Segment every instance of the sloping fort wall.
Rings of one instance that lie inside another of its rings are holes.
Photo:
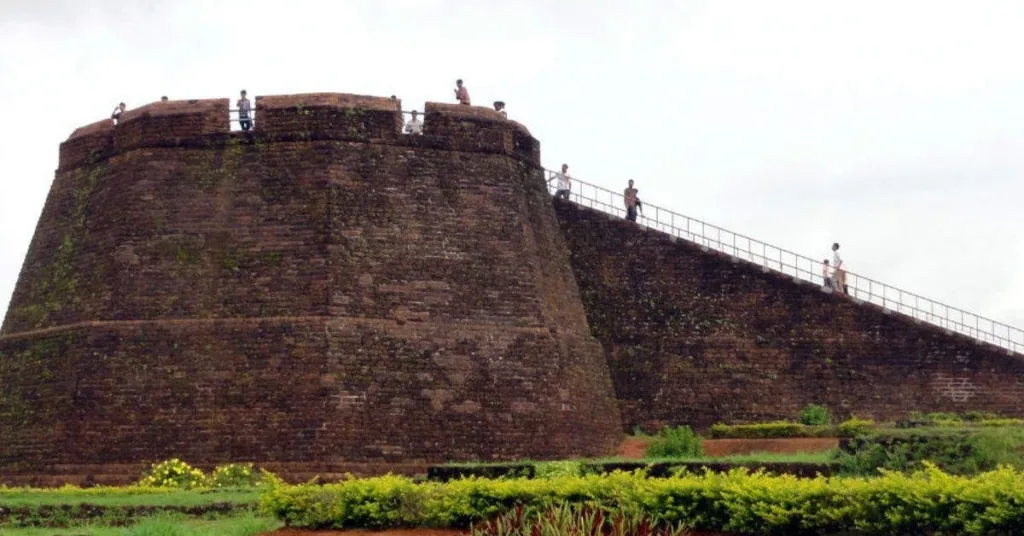
[[[793,418],[807,403],[825,404],[839,415],[897,419],[913,410],[930,411],[986,410],[1014,416],[1024,415],[1024,357],[881,308],[822,291],[819,287],[761,267],[581,206],[555,201],[556,211],[592,331],[605,350],[626,430],[638,425],[651,431],[665,425],[688,424],[705,427],[718,422],[751,422]]]

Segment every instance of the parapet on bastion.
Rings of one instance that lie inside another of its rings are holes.
[[[143,464],[176,456],[200,464],[252,460],[292,478],[349,471],[400,470],[453,459],[542,458],[604,454],[614,448],[621,426],[603,350],[591,335],[540,168],[539,144],[524,127],[484,108],[426,103],[422,136],[402,135],[400,101],[346,93],[256,97],[256,130],[247,134],[229,132],[228,99],[158,102],[125,113],[118,127],[105,120],[77,129],[60,148],[59,166],[0,334],[0,469],[6,482],[107,481],[136,477]]]

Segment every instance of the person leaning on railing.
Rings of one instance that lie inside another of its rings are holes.
[[[830,265],[830,261],[827,259],[823,259],[822,270],[823,286],[828,289],[835,290],[835,286],[832,277],[832,271]]]
[[[423,122],[418,117],[418,113],[415,109],[411,113],[411,120],[405,125],[404,129],[405,133],[415,135],[422,134]]]
[[[252,122],[250,118],[251,106],[249,99],[247,99],[247,92],[243,89],[240,93],[241,98],[237,101],[237,105],[239,116],[239,122],[243,131],[249,131],[252,126]]]
[[[568,166],[567,164],[563,164],[560,173],[553,173],[548,182],[549,186],[552,181],[556,181],[556,190],[555,197],[568,201],[571,187],[571,177],[567,174]]]
[[[634,181],[630,179],[627,187],[624,191],[624,202],[626,209],[626,219],[632,222],[636,222],[638,208],[642,213],[642,205],[637,195],[638,193],[638,189],[634,188]]]

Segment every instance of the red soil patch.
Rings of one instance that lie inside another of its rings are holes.
[[[759,452],[780,453],[820,452],[829,450],[838,446],[838,438],[779,438],[777,439],[707,439],[703,441],[704,456],[720,456],[738,454],[746,454]]]
[[[793,454],[804,452],[822,452],[838,447],[838,438],[779,438],[775,439],[704,439],[703,444],[704,456],[720,456],[766,452],[771,453]],[[627,437],[620,445],[615,455],[621,458],[635,460],[644,458],[649,442],[649,438]]]
[[[646,453],[648,447],[649,439],[632,437],[627,437],[620,445],[617,451],[616,455],[621,458],[630,459],[643,459]]]

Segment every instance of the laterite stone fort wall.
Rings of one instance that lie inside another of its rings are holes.
[[[592,210],[556,201],[556,212],[571,253],[571,260],[592,331],[605,349],[626,429],[638,424],[650,430],[669,424],[692,424],[702,427],[718,422],[760,421],[793,417],[808,403],[824,403],[841,415],[894,419],[914,410],[931,411],[987,410],[1015,416],[1024,415],[1024,357],[944,330],[843,297],[822,292],[819,288],[732,258]]]
[[[256,129],[250,134],[228,132],[227,100],[156,103],[127,113],[116,128],[103,121],[77,130],[61,148],[59,166],[0,335],[0,480],[117,480],[116,475],[136,476],[139,464],[177,457],[201,464],[254,460],[299,479],[317,472],[405,467],[454,459],[543,458],[605,454],[614,449],[621,425],[603,352],[590,332],[539,165],[539,145],[525,128],[485,109],[427,103],[423,136],[402,136],[398,101],[353,95],[319,94],[256,98]]]

